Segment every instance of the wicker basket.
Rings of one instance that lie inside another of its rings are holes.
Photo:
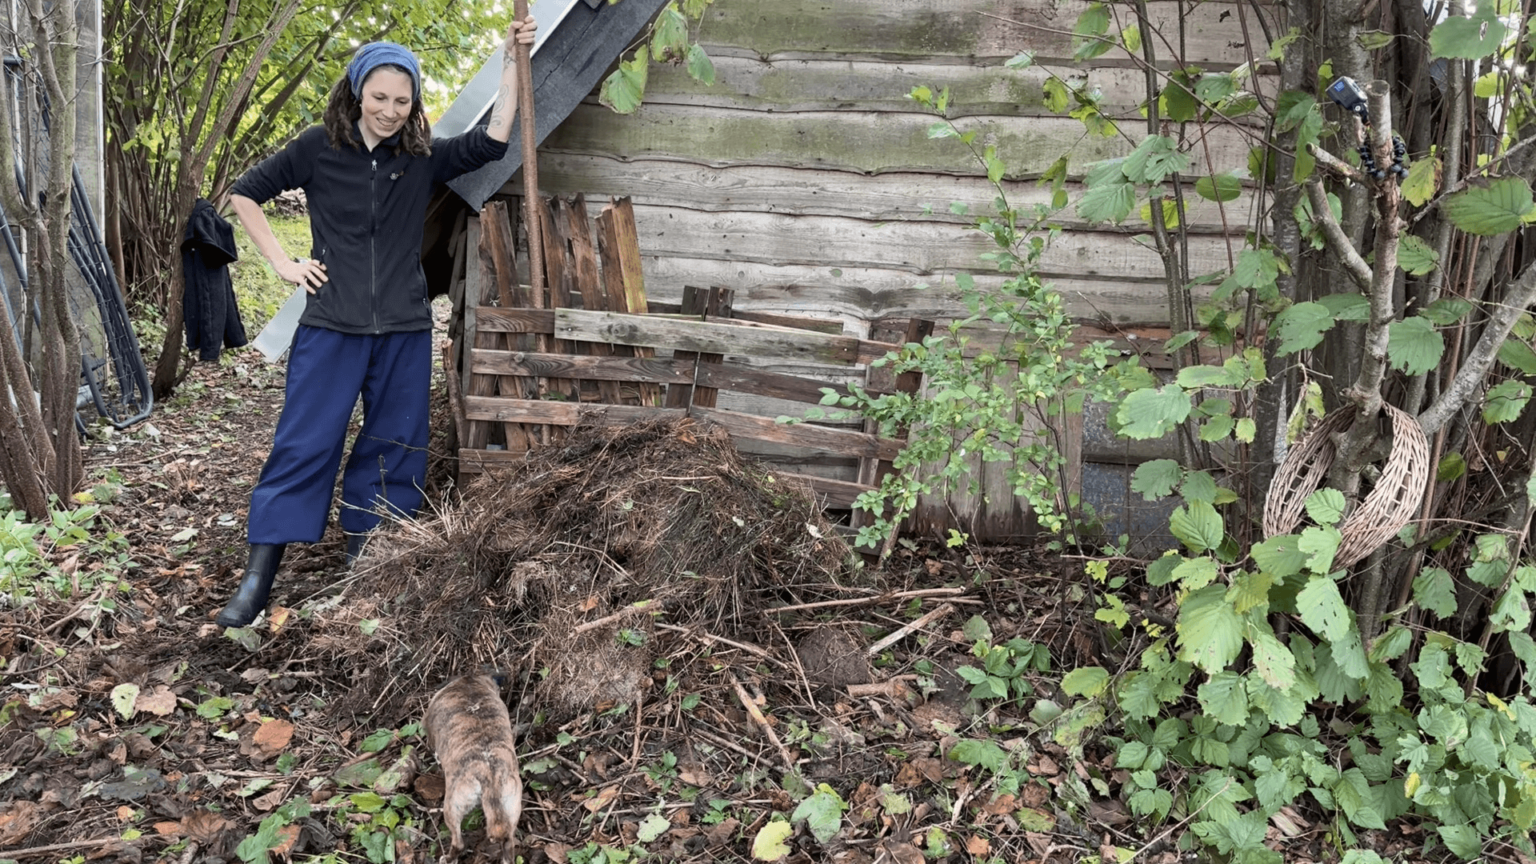
[[[1415,517],[1430,477],[1429,448],[1427,439],[1414,417],[1390,405],[1383,406],[1392,424],[1393,445],[1382,474],[1363,502],[1339,526],[1343,539],[1334,559],[1335,566],[1348,567],[1368,556],[1395,535]],[[1350,428],[1358,411],[1352,406],[1330,413],[1301,443],[1291,449],[1277,472],[1266,497],[1262,529],[1266,537],[1290,533],[1300,524],[1307,498],[1320,487],[1336,456],[1333,435]]]

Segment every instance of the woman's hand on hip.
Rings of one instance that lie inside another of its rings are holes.
[[[325,264],[313,259],[280,260],[274,267],[280,278],[286,282],[303,285],[310,295],[316,293],[316,289],[328,281]]]

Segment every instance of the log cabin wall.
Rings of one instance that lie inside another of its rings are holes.
[[[1146,80],[1134,60],[1117,48],[1081,67],[1071,62],[1070,32],[1085,3],[1069,0],[716,0],[700,27],[700,39],[717,68],[712,88],[693,81],[681,67],[652,67],[642,108],[626,118],[599,105],[594,91],[540,149],[540,184],[545,194],[633,197],[648,294],[653,301],[678,303],[685,285],[731,287],[737,309],[829,318],[864,339],[883,318],[958,318],[965,313],[953,288],[955,273],[970,272],[983,287],[1001,281],[979,257],[991,244],[949,208],[957,200],[982,213],[995,196],[983,172],[960,142],[928,137],[934,118],[906,96],[917,85],[951,89],[951,116],[962,130],[977,129],[980,143],[994,145],[1011,172],[1005,182],[1014,204],[1048,200],[1034,180],[1062,154],[1070,152],[1070,192],[1091,162],[1126,154],[1146,133],[1138,110]],[[1061,215],[1064,230],[1045,255],[1042,271],[1064,296],[1071,315],[1105,329],[1167,321],[1161,265],[1135,215],[1121,228],[1085,225],[1070,209]],[[1014,501],[999,466],[981,466],[982,493],[927,503],[918,528],[953,524],[985,539],[1029,531],[1029,514]],[[1187,9],[1185,61],[1225,71],[1264,55],[1267,46],[1246,42],[1235,3],[1209,2]],[[1219,208],[1188,191],[1191,273],[1228,267],[1228,237],[1239,237],[1254,219],[1249,194]],[[1045,110],[1042,67],[1100,89],[1123,134],[1115,138],[1085,138],[1081,122]],[[1208,149],[1217,172],[1245,167],[1253,137],[1227,127],[1209,127],[1196,164]],[[1135,464],[1118,445],[1094,449],[1092,433],[1081,460],[1103,459],[1111,473]],[[1151,14],[1178,45],[1177,2],[1151,0]],[[1010,70],[1003,63],[1024,49],[1035,53],[1035,68]],[[1272,96],[1271,68],[1261,66],[1251,85]],[[770,405],[732,407],[762,413],[797,413]],[[852,467],[829,463],[820,469],[839,477]],[[826,374],[790,365],[772,367],[788,373]],[[1078,451],[1082,430],[1068,430]],[[518,192],[516,177],[503,193]]]

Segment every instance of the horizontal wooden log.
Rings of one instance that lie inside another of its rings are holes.
[[[694,407],[689,410],[690,416],[718,423],[735,437],[758,439],[844,456],[892,461],[904,446],[904,442],[853,431],[806,424],[780,424],[771,419],[722,410]]]
[[[532,309],[504,308],[492,306],[480,306],[475,311],[479,331],[491,332],[550,334],[554,332],[554,309]]]
[[[902,61],[954,58],[1005,59],[1028,47],[1042,60],[1072,58],[1071,33],[1076,20],[1087,5],[1079,0],[850,0],[774,0],[720,0],[711,9],[702,35],[713,56],[733,47],[742,53],[777,58],[871,55]],[[1240,63],[1255,55],[1262,59],[1267,46],[1245,44],[1239,14],[1249,15],[1249,31],[1259,40],[1263,31],[1252,18],[1257,7],[1272,19],[1276,13],[1268,3],[1238,11],[1236,3],[1209,2],[1187,7],[1183,61],[1209,65],[1215,62]],[[1165,38],[1158,46],[1179,45],[1178,4],[1163,0],[1148,3],[1153,32],[1142,33],[1143,38]],[[1109,7],[1118,20],[1111,24],[1113,34],[1131,23],[1129,6],[1114,3]],[[1094,64],[1131,63],[1132,58],[1116,47]]]
[[[857,338],[778,328],[746,327],[720,323],[651,318],[643,316],[561,309],[555,313],[555,334],[560,339],[623,345],[666,348],[704,353],[736,354],[850,365],[858,361],[860,342]]]
[[[997,250],[992,238],[979,232],[907,221],[876,223],[846,218],[733,212],[710,213],[675,207],[635,206],[650,261],[660,257],[717,258],[734,264],[811,265],[829,272],[864,267],[900,269],[920,278],[945,271],[986,271],[988,263],[979,256]],[[1065,232],[1050,243],[1038,263],[1041,276],[1097,277],[1161,283],[1162,263],[1150,243],[1127,231]],[[1228,238],[1218,235],[1198,235],[1188,238],[1191,272],[1210,273],[1228,267]],[[743,286],[732,280],[716,283],[738,290]]]
[[[925,276],[893,267],[832,266],[824,264],[759,263],[671,254],[646,257],[646,280],[655,297],[669,298],[685,284],[724,284],[736,289],[736,308],[772,312],[789,311],[841,321],[847,332],[865,332],[870,321],[891,317],[921,317],[939,320],[967,317],[968,311],[954,284],[955,272],[970,272],[981,290],[996,290],[1005,280],[994,272],[957,268]],[[1078,319],[1114,322],[1151,322],[1168,320],[1160,266],[1153,264],[1135,275],[1050,274],[1047,278],[1062,295],[1069,314]],[[1209,296],[1210,287],[1198,287],[1196,297]]]
[[[867,175],[802,167],[743,165],[716,167],[689,161],[687,154],[627,161],[606,154],[541,153],[540,184],[549,194],[632,195],[637,206],[678,207],[704,211],[738,211],[804,216],[838,216],[874,221],[904,220],[933,225],[936,231],[970,227],[976,215],[990,212],[998,192],[983,175],[959,176],[910,173]],[[1186,189],[1186,222],[1195,233],[1238,231],[1252,222],[1253,194],[1250,189],[1220,207]],[[1006,184],[1010,203],[1018,209],[1049,203],[1053,191],[1030,180]],[[1070,207],[1052,221],[1066,230],[1096,231],[1105,229],[1079,219]],[[1085,189],[1076,181],[1067,183],[1068,198],[1076,201]],[[966,213],[952,213],[950,205],[956,202],[966,205]],[[516,188],[506,187],[505,193],[517,194]]]
[[[1046,108],[1045,82],[1056,75],[1087,91],[1101,93],[1100,111],[1121,121],[1137,121],[1145,97],[1145,75],[1139,67],[1128,65],[1107,67],[1041,64],[1018,70],[968,58],[939,58],[934,62],[911,64],[878,59],[814,57],[790,60],[724,53],[714,58],[716,77],[710,86],[691,78],[684,65],[652,67],[645,90],[646,103],[688,105],[757,111],[912,111],[913,101],[907,96],[915,86],[950,89],[949,118],[982,115],[1013,116],[1056,116]],[[1261,73],[1244,83],[1247,88],[1273,98],[1279,82],[1276,76]],[[1237,122],[1258,123],[1257,114]]]
[[[472,354],[472,371],[478,373],[535,377],[670,384],[687,384],[693,381],[693,363],[657,358],[586,356],[477,349]]]
[[[582,422],[590,422],[605,426],[613,426],[659,419],[678,419],[686,415],[682,409],[668,409],[635,405],[618,405],[518,399],[499,397],[467,397],[465,401],[465,417],[470,420],[574,426]]]
[[[851,509],[855,500],[862,494],[872,488],[855,482],[839,480],[820,476],[786,472],[789,477],[806,483],[823,507],[830,509]]]
[[[841,396],[850,394],[848,386],[807,378],[725,364],[699,364],[697,371],[697,384],[701,386],[811,404],[819,404],[823,396],[822,388],[830,388]],[[883,395],[882,391],[867,391],[876,396]]]
[[[594,100],[582,103],[543,144],[541,153],[567,152],[610,155],[623,160],[680,157],[717,167],[744,164],[815,167],[860,173],[921,172],[967,176],[976,174],[975,156],[956,140],[929,137],[935,117],[915,109],[907,113],[838,111],[774,113],[646,103],[632,115],[620,120]],[[1069,154],[1069,170],[1079,172],[1091,163],[1126,155],[1146,134],[1143,124],[1125,123],[1118,137],[1084,137],[1082,123],[1068,117],[986,117],[959,118],[955,124],[963,131],[976,131],[982,143],[993,145],[1012,179],[1033,179],[1045,171],[1063,154]],[[1262,142],[1258,132],[1220,125],[1208,129],[1206,139],[1217,172],[1245,168],[1250,148]],[[1204,162],[1205,146],[1196,155]]]

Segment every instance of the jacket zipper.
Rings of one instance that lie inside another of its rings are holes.
[[[370,292],[374,331],[375,335],[380,333],[377,290],[375,241],[377,224],[377,205],[375,183],[377,172],[377,161],[375,157],[371,160],[370,189]]]

